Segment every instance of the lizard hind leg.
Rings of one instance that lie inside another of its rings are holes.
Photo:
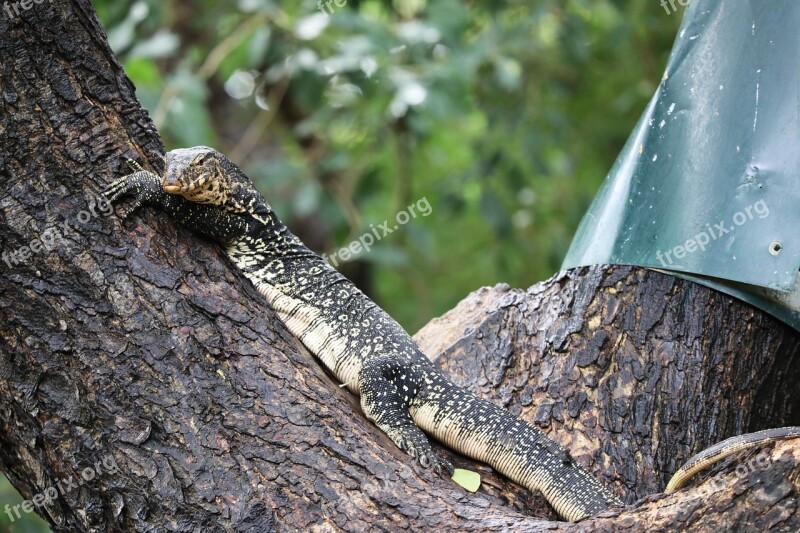
[[[452,476],[454,468],[449,462],[437,456],[433,451],[427,437],[413,421],[409,411],[409,406],[418,393],[423,384],[422,374],[411,365],[393,356],[380,356],[364,360],[358,378],[358,385],[361,397],[361,404],[365,413],[399,448],[415,458],[421,466],[432,469],[438,474],[446,473]]]

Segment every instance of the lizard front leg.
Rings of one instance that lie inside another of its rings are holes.
[[[127,197],[132,197],[132,204],[121,217],[126,220],[143,206],[151,206],[159,208],[187,227],[211,239],[226,242],[231,242],[245,234],[249,228],[248,220],[237,214],[224,209],[218,206],[201,204],[190,201],[179,195],[166,192],[164,188],[164,180],[157,174],[144,170],[132,160],[128,160],[128,165],[136,171],[112,182],[102,193],[112,205]]]
[[[424,382],[421,373],[409,361],[401,361],[397,356],[382,356],[367,359],[362,365],[358,378],[358,384],[362,407],[365,413],[399,448],[415,458],[421,466],[432,469],[438,474],[445,472],[451,477],[454,470],[452,464],[434,454],[427,437],[414,422],[409,412],[409,406],[419,392]]]
[[[157,175],[144,169],[134,161],[129,159],[125,161],[134,172],[117,179],[102,192],[112,204],[126,197],[133,197],[133,202],[122,218],[127,219],[135,213],[142,207],[146,205],[162,207],[169,202],[169,196],[161,186],[161,178]]]

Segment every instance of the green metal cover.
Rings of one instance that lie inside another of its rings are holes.
[[[692,0],[685,15],[662,81],[582,221],[563,264],[563,268],[597,264],[629,264],[660,269],[742,298],[800,330],[800,283],[796,283],[800,266],[800,0]]]

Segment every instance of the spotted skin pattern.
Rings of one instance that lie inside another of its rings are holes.
[[[166,171],[163,178],[134,166],[135,172],[112,183],[105,193],[112,203],[124,197],[133,197],[133,211],[146,204],[157,207],[195,231],[221,243],[232,261],[264,296],[290,331],[352,392],[360,395],[363,411],[394,443],[424,466],[440,473],[453,474],[452,464],[433,453],[426,433],[453,449],[488,465],[529,489],[540,491],[560,515],[571,522],[623,504],[564,451],[564,449],[530,424],[454,385],[419,349],[403,328],[350,282],[309,249],[285,227],[245,175],[223,155],[207,146],[170,151],[166,156]]]

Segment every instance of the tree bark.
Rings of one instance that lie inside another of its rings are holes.
[[[662,273],[631,267],[589,267],[565,272],[524,292],[501,285],[476,291],[444,316],[431,322],[414,337],[420,346],[457,383],[542,427],[585,464],[595,464],[605,482],[630,500],[658,491],[689,456],[727,437],[771,427],[800,424],[800,400],[795,391],[800,375],[800,346],[797,332],[758,310],[712,290]]]
[[[728,479],[712,478],[713,492],[697,487],[668,496],[657,495],[576,525],[557,522],[542,500],[468,460],[437,448],[457,465],[485,473],[482,489],[473,495],[417,466],[363,417],[357,399],[340,387],[282,325],[260,296],[212,244],[204,242],[155,211],[145,210],[126,222],[107,214],[96,198],[103,186],[126,172],[123,157],[138,158],[160,172],[162,144],[112,52],[88,0],[35,4],[15,18],[0,18],[0,103],[3,107],[0,153],[0,182],[7,194],[0,203],[0,244],[5,255],[0,270],[0,467],[25,498],[37,500],[36,509],[58,531],[148,531],[401,530],[518,531],[693,527],[709,530],[732,524],[798,526],[798,448],[789,441],[768,450],[767,468],[739,469],[751,456],[727,462]],[[598,267],[564,273],[525,292],[499,287],[476,292],[416,337],[427,352],[460,383],[538,424],[572,450],[574,456],[628,501],[657,491],[685,456],[723,437],[746,430],[798,422],[798,400],[789,389],[799,373],[797,333],[744,304],[688,282],[630,267]]]

